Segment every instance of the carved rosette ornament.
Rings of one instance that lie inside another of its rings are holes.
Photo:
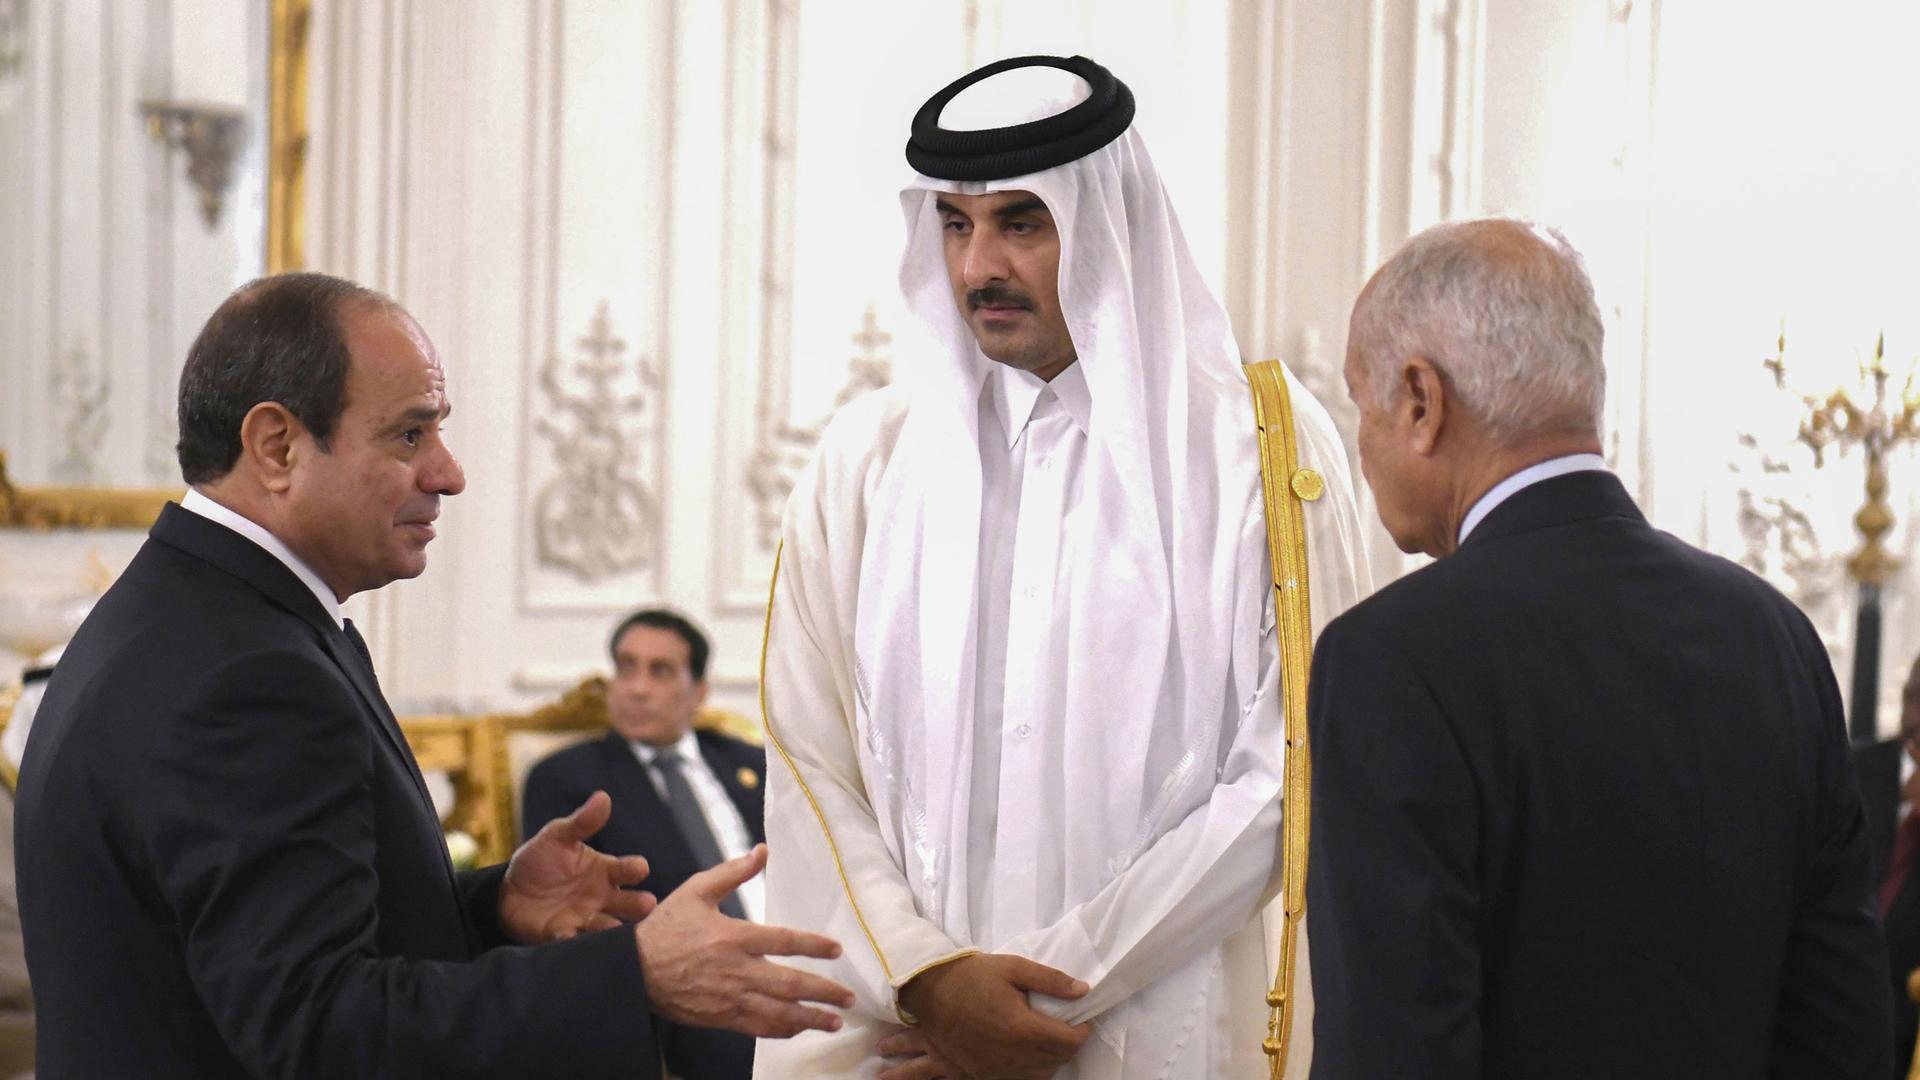
[[[837,394],[832,409],[813,423],[800,426],[784,420],[764,433],[749,462],[746,483],[755,503],[757,540],[764,549],[771,550],[777,542],[782,515],[791,490],[833,412],[861,395],[891,383],[890,335],[879,328],[875,310],[870,304],[863,313],[861,328],[849,338],[858,349],[848,362],[848,378]]]
[[[658,498],[642,477],[639,467],[644,441],[657,425],[651,393],[659,386],[658,372],[643,358],[629,365],[620,359],[627,343],[613,334],[605,301],[599,305],[587,334],[578,340],[579,359],[564,368],[557,356],[549,358],[539,375],[550,418],[540,419],[535,430],[550,443],[557,474],[541,486],[534,499],[535,556],[540,564],[569,573],[589,585],[653,563],[657,545]]]

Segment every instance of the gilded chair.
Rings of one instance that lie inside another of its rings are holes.
[[[1920,1005],[1920,968],[1915,968],[1909,975],[1907,982],[1907,990],[1910,1000]],[[1912,1061],[1907,1074],[1908,1080],[1920,1080],[1920,1039],[1917,1039]]]

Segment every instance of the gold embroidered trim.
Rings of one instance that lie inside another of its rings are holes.
[[[898,1000],[898,991],[921,974],[938,967],[972,956],[981,954],[982,950],[970,947],[930,961],[908,973],[895,984],[896,996],[895,1011],[902,1023],[910,1027],[918,1025],[918,1018],[901,1006]]]
[[[766,697],[766,670],[770,639],[771,621],[784,545],[783,540],[777,549],[763,633],[759,696],[764,727],[768,739],[798,783],[824,834],[834,861],[836,871],[858,922],[877,958],[890,985],[897,986],[893,979],[892,970],[855,897],[843,865],[837,844],[825,817],[815,797],[781,742],[772,723]],[[894,1008],[899,1011],[897,1000]]]
[[[1269,360],[1247,366],[1258,432],[1264,501],[1282,665],[1284,730],[1287,749],[1283,794],[1282,935],[1275,979],[1266,999],[1270,1009],[1268,1035],[1263,1043],[1273,1080],[1279,1080],[1285,1071],[1294,1012],[1294,980],[1296,944],[1305,909],[1305,887],[1309,844],[1311,763],[1306,711],[1312,645],[1306,533],[1301,499],[1320,496],[1319,474],[1299,468],[1297,442],[1284,370],[1277,360]]]

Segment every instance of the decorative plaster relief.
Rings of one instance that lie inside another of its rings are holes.
[[[1841,557],[1824,551],[1812,515],[1801,505],[1804,500],[1795,492],[1791,466],[1766,452],[1755,435],[1739,435],[1741,451],[1729,468],[1736,482],[1737,522],[1743,547],[1737,561],[1790,595],[1805,611],[1820,611],[1839,590]]]
[[[868,305],[863,314],[861,328],[849,337],[858,350],[849,360],[847,381],[837,393],[832,410],[810,425],[797,425],[784,420],[766,432],[752,454],[745,482],[755,505],[758,544],[770,551],[777,542],[783,511],[799,472],[804,468],[832,413],[856,398],[891,383],[891,358],[887,349],[893,337],[879,328],[875,307]]]
[[[54,426],[60,447],[60,455],[53,469],[54,483],[69,486],[97,486],[103,483],[100,452],[110,418],[105,410],[110,386],[109,375],[103,366],[90,360],[84,345],[77,341],[53,367],[51,381]]]
[[[147,443],[145,467],[148,482],[159,484],[173,483],[180,478],[177,451],[177,405],[174,396],[163,393],[151,393],[147,430]]]
[[[0,0],[0,82],[18,75],[25,63],[28,26],[28,9],[27,0]]]
[[[540,385],[550,417],[537,420],[536,431],[550,443],[558,474],[541,486],[533,504],[537,562],[591,584],[650,565],[657,557],[658,494],[642,479],[642,459],[659,418],[652,391],[659,389],[659,374],[644,356],[629,366],[620,359],[628,344],[613,334],[606,301],[600,303],[587,334],[577,340],[581,358],[564,370],[558,356],[550,357],[540,372]],[[616,385],[631,373],[632,390]]]

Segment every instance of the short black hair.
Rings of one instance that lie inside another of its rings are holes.
[[[210,317],[190,348],[179,382],[177,456],[187,485],[217,480],[231,470],[241,453],[240,430],[243,419],[255,405],[270,401],[283,405],[312,433],[323,451],[344,409],[350,357],[341,315],[350,307],[363,305],[397,312],[398,306],[383,294],[342,279],[309,271],[261,277],[233,292]]]
[[[609,655],[617,661],[617,646],[622,637],[637,625],[670,631],[681,637],[689,647],[689,670],[695,682],[705,681],[710,651],[709,642],[703,633],[689,620],[676,612],[665,609],[643,609],[629,616],[620,623],[613,633],[608,644]]]

